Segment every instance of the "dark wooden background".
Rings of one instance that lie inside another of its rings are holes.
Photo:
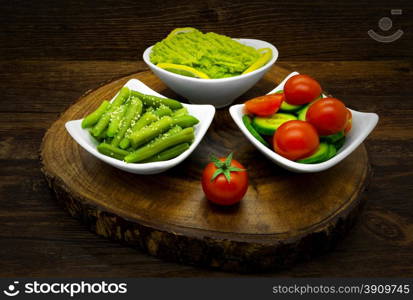
[[[257,38],[274,43],[281,52],[277,65],[310,74],[319,80],[327,90],[357,110],[377,112],[380,116],[379,125],[366,142],[374,173],[369,189],[364,195],[367,201],[364,211],[352,232],[338,244],[334,252],[297,265],[291,269],[261,275],[266,276],[413,276],[413,102],[412,59],[413,1],[345,1],[341,3],[321,0],[311,1],[238,1],[201,0],[171,1],[152,0],[148,1],[16,1],[0,0],[0,277],[31,276],[61,276],[65,277],[88,276],[124,277],[157,276],[234,276],[226,273],[163,262],[133,249],[102,239],[89,232],[78,221],[71,218],[56,204],[39,169],[38,151],[43,134],[60,113],[87,90],[96,87],[104,81],[148,68],[140,61],[143,49],[159,40],[175,27],[191,26],[236,37]],[[406,33],[400,40],[389,44],[381,44],[367,37],[367,29],[377,29],[377,21],[393,8],[403,9],[403,16],[393,16],[393,30],[400,28]]]

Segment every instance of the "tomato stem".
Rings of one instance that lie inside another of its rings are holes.
[[[215,165],[217,169],[211,178],[211,182],[215,180],[215,178],[221,174],[223,174],[229,183],[231,180],[231,172],[242,172],[247,170],[243,169],[237,167],[231,166],[233,154],[233,152],[231,152],[227,157],[224,162],[220,160],[212,154],[210,158]]]

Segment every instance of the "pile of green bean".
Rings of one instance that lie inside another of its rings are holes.
[[[194,139],[194,126],[200,121],[189,114],[179,101],[147,95],[123,87],[112,102],[103,101],[99,107],[82,121],[82,128],[88,128],[92,136],[101,143],[96,147],[100,153],[130,163],[142,163],[169,160],[187,150]]]

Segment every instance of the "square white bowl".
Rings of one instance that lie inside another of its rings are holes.
[[[230,113],[232,118],[243,133],[255,147],[259,150],[272,161],[278,165],[288,170],[299,173],[304,173],[319,172],[330,168],[339,163],[354,151],[365,139],[372,131],[375,127],[379,118],[377,114],[373,113],[365,113],[352,110],[352,128],[346,137],[345,143],[335,156],[327,161],[315,164],[303,164],[292,161],[276,153],[259,142],[247,129],[243,123],[242,118],[244,114],[244,104],[230,106]],[[294,72],[286,77],[277,87],[267,94],[270,94],[283,89],[286,81],[292,76],[299,74],[300,73]]]
[[[269,48],[273,51],[271,60],[261,67],[249,73],[237,76],[219,79],[202,79],[185,76],[170,72],[158,67],[150,61],[150,53],[153,46],[146,49],[143,55],[143,59],[150,68],[166,85],[177,93],[188,99],[191,103],[198,104],[211,104],[218,108],[228,106],[235,99],[251,88],[271,67],[276,61],[278,57],[278,51],[275,46],[265,41],[253,39],[234,39],[242,44],[250,46],[257,49],[264,48]]]
[[[146,175],[147,174],[155,174],[163,172],[179,164],[189,156],[199,144],[207,131],[214,117],[215,109],[213,105],[195,105],[182,103],[183,106],[187,108],[188,112],[199,120],[199,122],[195,127],[195,139],[187,150],[180,155],[172,159],[166,161],[146,163],[127,163],[102,154],[97,149],[98,142],[92,137],[87,129],[83,129],[81,126],[82,119],[70,121],[65,124],[66,129],[75,141],[85,150],[95,157],[112,166],[127,172]],[[165,98],[164,96],[154,91],[137,79],[131,79],[124,85],[132,90],[138,91],[144,94],[147,94]],[[110,101],[113,101],[116,96],[115,97]]]

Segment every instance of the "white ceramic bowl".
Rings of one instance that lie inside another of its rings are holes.
[[[302,173],[319,172],[330,168],[337,164],[353,152],[365,139],[375,127],[379,119],[377,114],[373,113],[365,113],[351,110],[353,119],[352,124],[352,129],[346,137],[345,143],[335,156],[327,161],[316,164],[304,164],[295,162],[283,157],[266,147],[255,138],[246,128],[242,121],[242,117],[244,114],[244,104],[230,106],[230,112],[231,116],[237,125],[254,146],[272,161],[278,165],[284,168],[294,172]],[[279,90],[282,90],[287,79],[299,73],[293,72],[286,77],[276,88],[268,93],[273,93]]]
[[[217,79],[202,79],[194,78],[173,73],[162,69],[151,63],[149,56],[153,46],[146,49],[143,55],[143,59],[150,68],[166,85],[180,95],[188,99],[191,103],[198,104],[211,104],[218,108],[228,106],[235,99],[247,91],[268,71],[278,58],[278,51],[276,47],[269,43],[264,41],[253,39],[234,39],[241,43],[253,47],[257,49],[262,48],[270,48],[273,54],[272,58],[267,64],[256,70],[247,74],[227,78]]]
[[[146,163],[128,163],[109,157],[98,152],[97,148],[98,142],[93,138],[91,136],[87,129],[82,129],[81,124],[82,120],[76,120],[70,121],[65,124],[67,130],[72,137],[79,145],[93,156],[110,165],[117,168],[131,173],[142,174],[155,174],[163,172],[179,164],[189,156],[199,144],[207,131],[213,119],[215,112],[214,106],[210,105],[193,105],[182,103],[187,108],[189,113],[195,117],[200,121],[195,127],[195,138],[189,149],[187,150],[177,157],[166,161]],[[124,85],[132,90],[138,91],[142,93],[161,97],[165,97],[151,89],[143,83],[136,79],[131,79]]]

